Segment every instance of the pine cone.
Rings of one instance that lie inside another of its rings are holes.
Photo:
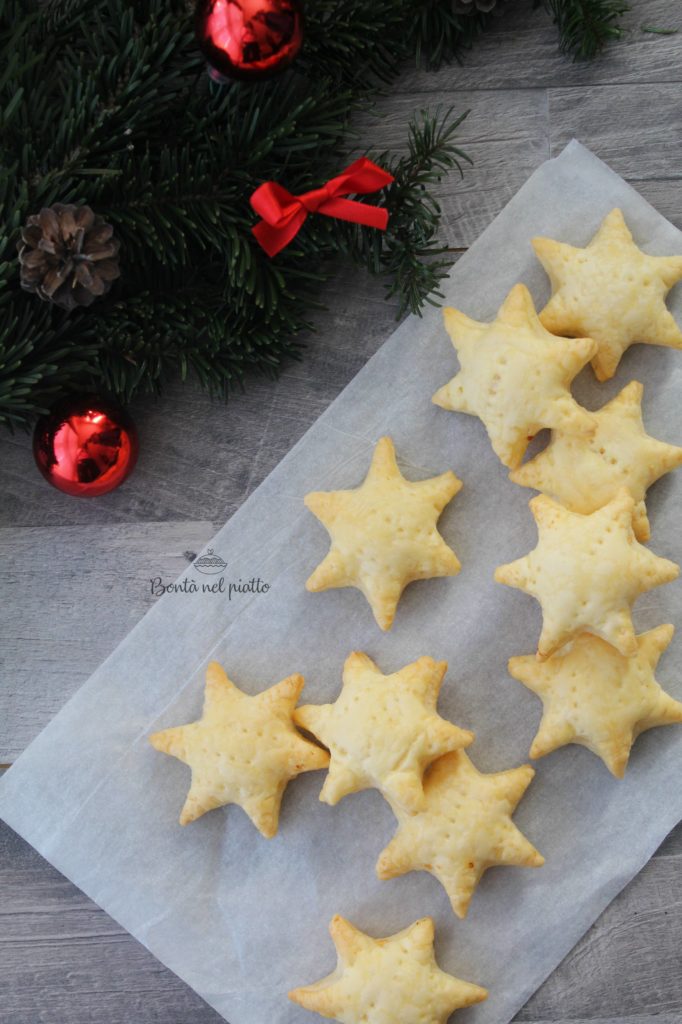
[[[453,0],[453,9],[456,14],[474,14],[480,12],[488,13],[490,12],[501,13],[507,0]]]
[[[95,299],[109,291],[113,282],[120,274],[118,261],[119,243],[113,236],[113,228],[87,206],[66,205],[57,203],[28,218],[18,245],[21,268],[20,281],[22,288],[69,311],[78,306],[89,306]]]

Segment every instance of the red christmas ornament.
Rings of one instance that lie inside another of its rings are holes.
[[[48,414],[40,418],[36,425],[33,438],[33,453],[38,468],[47,481],[61,491],[72,496],[97,496],[111,491],[124,481],[134,468],[138,452],[138,441],[136,428],[130,416],[114,401],[97,395],[69,396],[58,402]]]
[[[303,18],[300,0],[199,0],[196,7],[196,33],[199,45],[209,64],[211,76],[220,81],[226,79],[261,80],[276,74],[290,64],[300,49],[303,41]]]

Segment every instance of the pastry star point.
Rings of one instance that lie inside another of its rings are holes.
[[[595,427],[592,415],[576,403],[570,392],[570,382],[596,352],[596,343],[589,338],[557,338],[544,328],[537,315],[528,289],[519,283],[511,290],[492,323],[477,323],[456,310],[444,310],[445,325],[460,360],[460,370],[452,380],[436,392],[432,400],[442,408],[478,416],[485,425],[494,450],[504,464],[511,467],[519,466],[531,437],[544,427],[560,427],[571,432],[591,435]]]
[[[373,939],[336,914],[329,929],[339,958],[334,972],[314,984],[289,991],[289,999],[306,1009],[349,1024],[430,1024],[444,1024],[455,1010],[473,1005],[487,998],[487,991],[482,987],[456,978],[441,970],[435,959],[433,922],[431,918],[420,919],[402,931],[382,939]]]
[[[636,541],[632,527],[634,500],[626,488],[621,488],[610,502],[588,516],[569,511],[542,494],[529,503],[538,527],[538,544],[529,554],[495,570],[495,581],[526,591],[539,601],[543,611],[543,628],[538,647],[538,657],[545,660],[583,631],[602,637],[626,656],[636,653],[636,642],[630,608],[635,599],[647,590],[678,578],[679,565],[655,555]]]
[[[614,776],[623,778],[634,741],[642,731],[667,724],[682,723],[682,703],[663,691],[654,675],[660,657],[671,641],[674,629],[671,625],[663,625],[636,637],[636,653],[627,658],[598,637],[582,633],[566,651],[541,664],[533,655],[510,658],[508,665],[510,674],[538,696],[543,701],[543,716],[530,750],[530,757],[540,758],[567,744],[576,743],[583,745],[599,756]]]
[[[424,804],[422,777],[427,765],[442,755],[470,744],[474,737],[470,731],[462,729],[440,717],[435,709],[438,695],[447,664],[425,656],[392,674],[384,675],[375,663],[365,654],[354,652],[345,660],[342,691],[334,704],[304,705],[294,711],[294,722],[309,732],[330,750],[329,770],[319,799],[334,806],[345,796],[369,788],[377,788],[386,798],[412,812]]]
[[[327,529],[331,540],[331,549],[306,582],[306,588],[312,592],[341,587],[356,587],[364,594],[381,629],[390,630],[403,589],[414,580],[457,575],[461,568],[459,560],[438,532],[437,522],[444,508],[463,486],[451,470],[427,480],[409,481],[401,473],[396,461],[393,443],[389,437],[383,437],[376,445],[369,470],[363,483],[355,489],[326,492],[313,492],[305,496],[305,504]]]
[[[487,869],[496,865],[539,867],[545,860],[513,823],[511,816],[534,776],[534,770],[528,765],[506,771],[486,775],[478,771],[464,751],[460,750],[441,757],[427,771],[424,781],[425,804],[422,809],[410,815],[398,807],[392,807],[398,820],[398,831],[379,857],[376,868],[377,876],[384,881],[415,870],[424,870],[434,875],[445,888],[455,915],[465,917],[478,881]]]
[[[188,824],[213,809],[232,803],[239,804],[266,838],[276,835],[281,800],[286,784],[302,772],[324,768],[328,763],[328,754],[300,735],[294,727],[292,714],[304,683],[301,674],[292,675],[269,689],[254,696],[247,695],[236,686],[216,661],[207,666],[204,706],[201,718],[195,722],[154,733],[148,738],[153,747],[186,763],[192,770],[191,786],[180,816],[180,825]]]
[[[635,499],[633,528],[638,541],[647,541],[651,535],[645,502],[646,491],[661,476],[682,464],[682,448],[659,441],[646,433],[642,416],[643,385],[637,381],[631,381],[618,395],[593,414],[598,428],[592,438],[583,438],[555,430],[547,447],[534,458],[510,473],[510,479],[517,484],[534,488],[559,501],[571,511],[589,514],[605,504],[614,497],[620,487],[626,487]]]
[[[545,327],[558,334],[586,334],[595,339],[598,347],[591,362],[599,381],[613,377],[623,354],[630,345],[637,342],[682,348],[682,333],[665,304],[665,297],[670,288],[682,278],[682,256],[656,257],[648,255],[638,248],[620,210],[615,209],[607,215],[592,241],[583,249],[546,238],[533,238],[533,247],[551,280],[552,296],[539,316]]]

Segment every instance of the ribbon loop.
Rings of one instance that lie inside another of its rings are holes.
[[[274,181],[265,182],[255,190],[250,199],[253,210],[262,218],[252,229],[254,236],[270,257],[274,256],[292,241],[311,212],[384,230],[388,222],[388,213],[386,209],[343,198],[349,194],[367,194],[379,190],[394,181],[394,177],[365,157],[361,157],[340,174],[321,187],[296,196]]]

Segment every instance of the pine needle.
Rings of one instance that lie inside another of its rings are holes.
[[[410,58],[430,67],[461,56],[493,21],[487,14],[455,15],[449,0],[306,0],[306,43],[293,68],[271,82],[217,86],[209,81],[195,38],[188,0],[0,0],[0,424],[25,428],[65,389],[95,387],[110,389],[126,401],[140,391],[160,391],[168,374],[194,375],[206,389],[224,396],[254,370],[273,376],[286,360],[299,355],[336,260],[344,255],[384,279],[388,296],[396,296],[398,315],[440,301],[439,287],[453,256],[440,242],[441,212],[437,196],[441,179],[452,171],[461,173],[470,160],[456,142],[463,115],[450,111],[419,112],[407,127],[406,154],[378,153],[375,160],[393,171],[396,181],[389,189],[361,201],[385,203],[391,216],[386,233],[311,216],[293,243],[271,261],[250,234],[255,217],[247,199],[261,181],[278,180],[295,194],[317,187],[347,164],[354,114],[387,88]],[[67,315],[20,288],[16,244],[28,216],[56,202],[88,204],[112,224],[121,243],[122,276],[105,298]],[[618,33],[617,18],[625,5],[611,0],[546,0],[567,50],[586,57]]]

